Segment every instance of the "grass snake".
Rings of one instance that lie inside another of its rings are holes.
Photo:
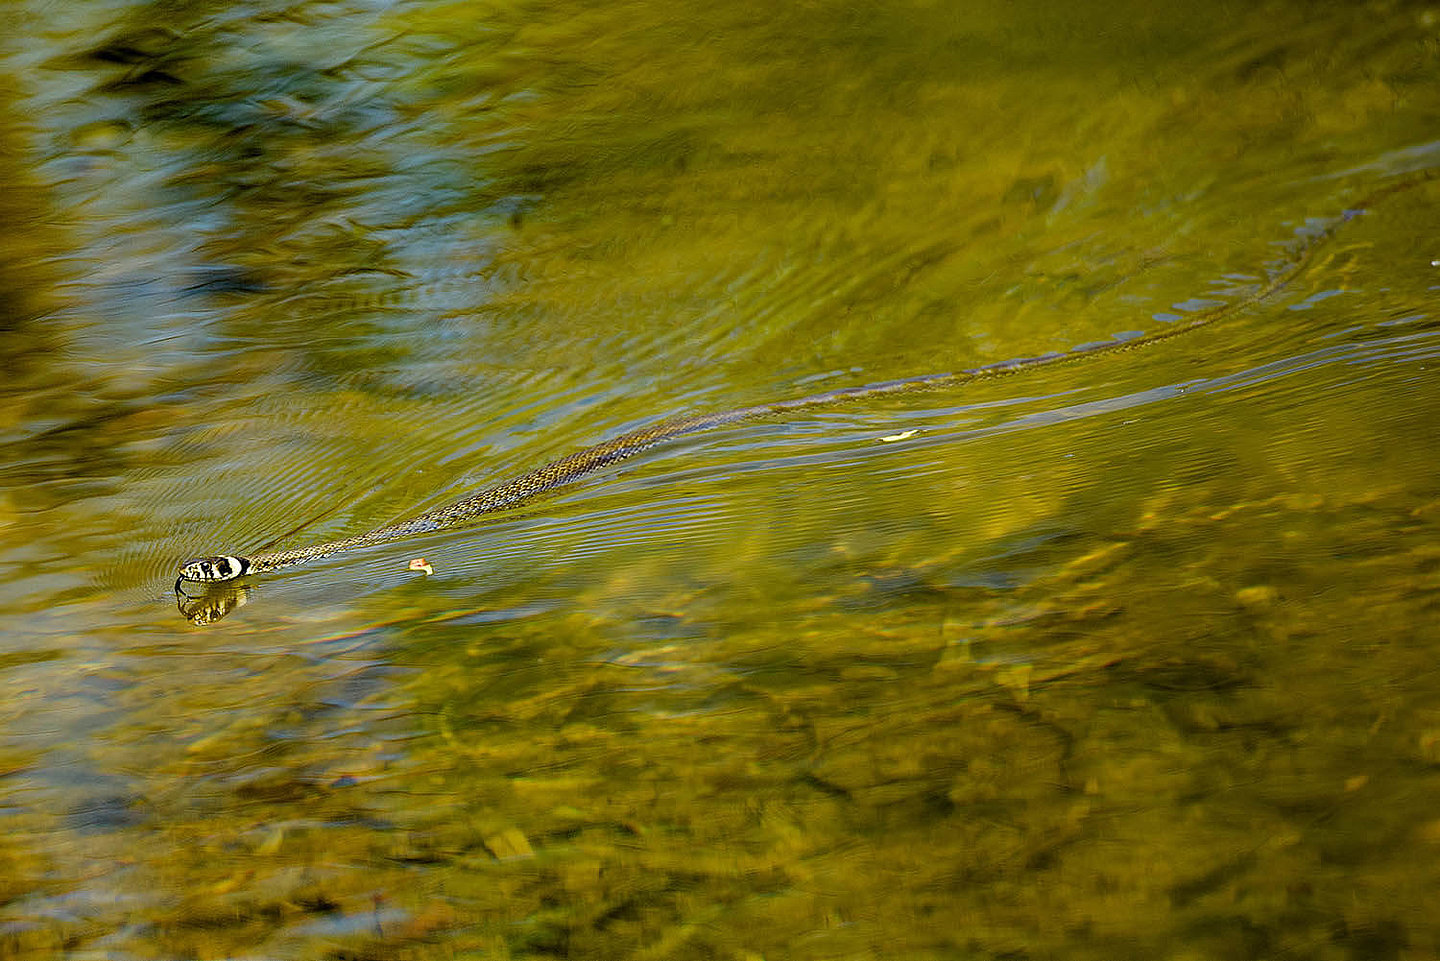
[[[264,574],[330,555],[442,529],[521,504],[672,439],[721,427],[851,400],[969,384],[1105,355],[1149,347],[1195,330],[1269,298],[1294,279],[1338,228],[1386,197],[1434,178],[1430,170],[1382,187],[1302,241],[1288,259],[1253,292],[1239,300],[1198,313],[1158,331],[1125,340],[1108,341],[1056,353],[1004,361],[951,373],[933,374],[834,390],[797,398],[715,412],[670,418],[620,435],[551,462],[519,476],[411,518],[350,537],[309,546],[248,556],[225,554],[191,558],[182,563],[176,583],[177,594],[183,582],[210,584],[237,580],[249,574]]]

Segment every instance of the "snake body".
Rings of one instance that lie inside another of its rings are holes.
[[[709,413],[671,418],[631,431],[553,461],[517,477],[419,515],[351,537],[300,548],[250,555],[214,555],[187,559],[180,567],[177,592],[182,581],[205,583],[232,581],[247,575],[268,573],[323,557],[442,529],[520,504],[574,482],[598,470],[679,437],[726,426],[851,400],[965,385],[1114,353],[1144,349],[1193,331],[1268,299],[1288,284],[1341,225],[1359,215],[1382,198],[1432,179],[1433,173],[1428,171],[1383,187],[1300,242],[1288,261],[1249,295],[1237,301],[1191,315],[1185,321],[1142,336],[1088,345],[1061,352],[1000,362],[950,373],[933,374],[828,391],[798,398]]]

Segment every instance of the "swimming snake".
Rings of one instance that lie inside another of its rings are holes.
[[[1185,334],[1268,299],[1292,281],[1340,226],[1362,213],[1382,199],[1434,178],[1430,170],[1379,189],[1302,241],[1286,263],[1243,299],[1202,311],[1158,331],[1124,340],[1112,340],[1056,353],[1004,361],[950,373],[933,374],[827,391],[807,396],[710,413],[675,417],[624,433],[602,443],[567,455],[512,479],[414,517],[346,538],[294,549],[243,556],[226,554],[191,558],[181,564],[175,590],[179,593],[183,582],[212,583],[233,581],[250,574],[263,574],[331,555],[448,527],[521,504],[675,438],[734,424],[852,400],[979,382],[1109,354],[1146,348]]]

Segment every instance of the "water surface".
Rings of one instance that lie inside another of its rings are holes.
[[[1433,644],[1440,587],[1436,285],[1438,17],[1424,5],[892,4],[408,3],[113,3],[14,6],[0,110],[4,381],[0,439],[0,955],[130,958],[1414,958],[1436,953],[1440,690]],[[208,626],[181,618],[169,588],[185,556],[309,544],[401,519],[665,415],[741,406],[1149,334],[1218,308],[1214,324],[1162,343],[989,382],[852,402],[688,437],[487,522],[345,555],[254,581],[245,604]]]

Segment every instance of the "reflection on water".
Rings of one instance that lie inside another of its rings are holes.
[[[1432,667],[1437,578],[1434,184],[1346,217],[1378,189],[1440,166],[1434,135],[1436,18],[1424,7],[1203,9],[1103,4],[716,5],[677,12],[646,4],[113,3],[16,6],[0,112],[4,391],[0,434],[0,955],[32,957],[1419,957],[1433,952],[1440,694]],[[171,596],[174,564],[200,552],[281,548],[338,538],[411,516],[669,414],[719,410],[1056,351],[1177,326],[1220,304],[1223,320],[1153,347],[987,382],[855,401],[685,438],[487,522],[334,557],[213,595]],[[1303,250],[1314,252],[1272,297],[1254,299]]]

